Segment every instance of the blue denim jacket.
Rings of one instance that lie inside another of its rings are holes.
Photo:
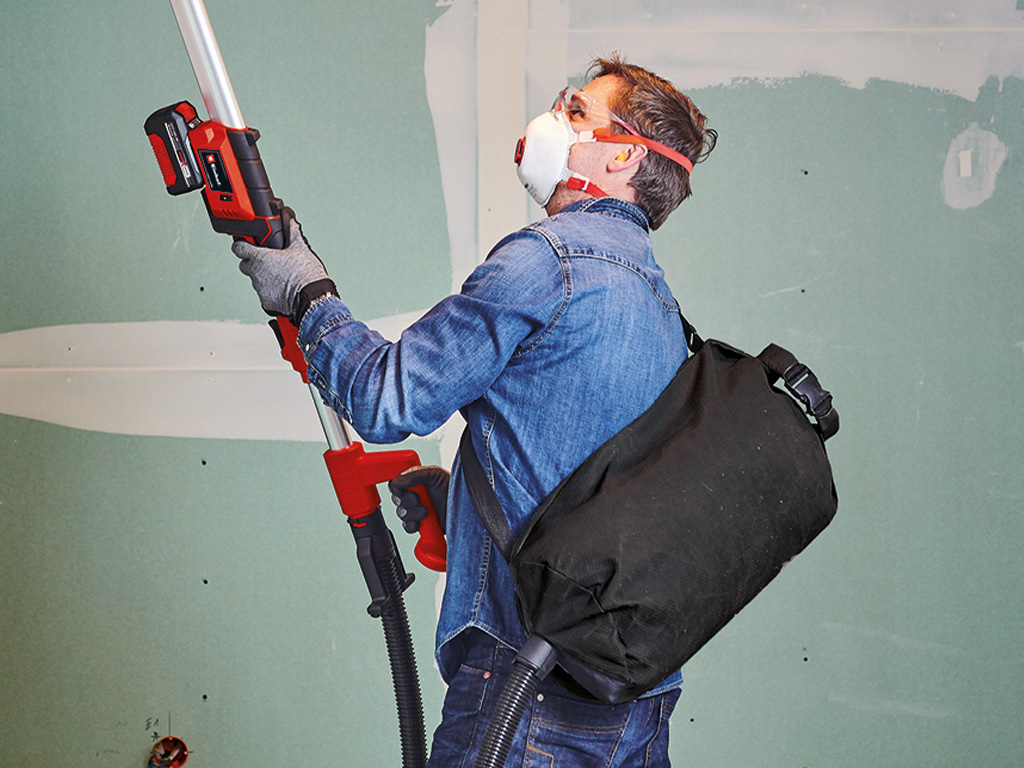
[[[653,255],[646,216],[639,207],[614,198],[585,199],[500,241],[457,294],[443,300],[392,343],[353,318],[342,301],[331,299],[316,303],[302,322],[299,339],[309,365],[309,380],[366,441],[389,443],[434,431],[459,409],[470,427],[474,445],[516,536],[537,504],[589,454],[648,407],[667,384],[687,354],[677,304]],[[460,664],[454,637],[474,625],[517,649],[525,640],[514,602],[511,572],[475,514],[456,458],[449,490],[447,582],[437,629],[437,659],[444,680],[449,680]],[[678,673],[656,691],[679,684]]]

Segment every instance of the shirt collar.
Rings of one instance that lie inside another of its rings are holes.
[[[574,202],[562,209],[559,213],[576,211],[583,212],[602,213],[631,221],[641,227],[646,231],[649,231],[649,219],[645,211],[635,204],[613,197],[604,197],[600,198],[590,198]]]

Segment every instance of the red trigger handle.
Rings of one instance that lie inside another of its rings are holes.
[[[414,450],[365,452],[360,443],[353,443],[342,449],[325,451],[324,458],[341,507],[353,528],[362,525],[361,519],[372,514],[380,507],[381,501],[376,485],[391,480],[405,470],[422,464]],[[416,489],[422,503],[428,510],[428,517],[421,522],[418,542],[415,547],[415,555],[423,565],[433,570],[444,572],[446,560],[446,542],[437,516],[425,488],[419,485]]]

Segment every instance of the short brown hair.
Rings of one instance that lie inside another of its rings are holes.
[[[717,131],[706,126],[707,119],[688,98],[671,83],[641,67],[628,63],[616,52],[610,59],[598,58],[593,61],[587,74],[590,79],[610,75],[618,78],[624,83],[608,107],[643,135],[683,154],[694,163],[702,162],[713,149],[717,140]],[[657,229],[674,209],[691,194],[690,173],[677,163],[655,152],[649,152],[630,183],[637,195],[637,204],[647,212],[652,229]]]

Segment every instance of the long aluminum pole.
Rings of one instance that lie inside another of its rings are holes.
[[[203,2],[199,0],[170,0],[171,5],[209,115],[210,119],[227,127],[239,130],[246,128]]]
[[[324,403],[320,394],[313,384],[309,384],[309,389],[323,429],[328,446],[332,450],[340,450],[351,445],[351,440],[345,422],[339,417],[337,413]]]

